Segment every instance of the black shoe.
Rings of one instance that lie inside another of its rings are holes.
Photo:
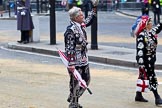
[[[159,97],[155,99],[155,104],[158,106],[162,106],[162,100],[160,96]]]
[[[83,108],[80,104],[76,103],[70,103],[69,106],[69,108]]]
[[[18,43],[22,43],[24,41],[17,41]]]
[[[30,43],[28,41],[24,41],[23,44],[25,44]]]
[[[135,101],[142,102],[147,102],[149,101],[142,97],[139,98],[135,98]]]
[[[136,92],[136,94],[135,101],[142,102],[147,102],[149,101],[143,98],[145,97],[143,97],[141,92]]]

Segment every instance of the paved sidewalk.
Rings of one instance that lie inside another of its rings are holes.
[[[90,45],[88,46],[89,50],[88,54],[89,58],[90,61],[102,63],[116,65],[120,66],[133,67],[137,67],[136,61],[135,58],[136,54],[135,49],[123,48],[122,47],[106,46],[99,45],[99,49],[97,50],[91,50]],[[40,53],[54,55],[54,56],[58,56],[57,50],[60,49],[63,51],[64,51],[64,44],[61,42],[57,42],[57,44],[55,45],[49,45],[49,42],[47,41],[42,41],[41,39],[41,42],[37,43],[22,44],[20,44],[16,42],[12,42],[8,43],[8,48],[20,50],[25,50],[27,51]],[[136,14],[138,16],[142,13],[139,11],[121,11],[117,13],[121,13],[124,15],[130,16],[136,18]],[[158,52],[157,55],[156,69],[162,69],[162,53]]]
[[[116,12],[122,13],[124,15],[130,16],[135,18],[143,14],[141,12],[140,10],[119,10]],[[151,11],[149,11],[149,14],[152,18],[153,16],[153,12]]]
[[[91,50],[90,45],[88,46],[89,50],[88,52],[89,60],[95,62],[108,64],[121,66],[132,67],[137,67],[136,60],[135,62],[135,57],[136,53],[134,49],[122,48],[123,47],[106,46],[102,46],[100,45],[98,50]],[[45,41],[42,41],[38,43],[22,44],[21,44],[14,42],[8,43],[8,48],[20,50],[22,50],[39,53],[52,55],[57,56],[58,56],[58,49],[64,51],[64,44],[61,42],[59,42],[55,45],[49,45],[49,42]],[[157,56],[156,69],[162,69],[162,53],[159,53],[158,51]]]

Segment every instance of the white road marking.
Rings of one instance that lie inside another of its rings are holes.
[[[44,56],[45,57],[59,58],[60,58],[60,57],[49,55],[37,53],[26,51],[19,50],[4,48],[6,47],[1,46],[0,48],[4,50],[9,51],[15,52],[24,53],[32,55]]]
[[[60,57],[49,55],[37,53],[25,51],[12,49],[4,48],[6,47],[1,46],[0,48],[7,51],[11,51],[15,52],[24,53],[32,55],[36,55],[46,57],[56,58],[60,58]],[[138,68],[134,68],[121,66],[118,66],[106,64],[93,62],[88,62],[95,65],[104,66],[116,68],[128,70],[138,71]],[[160,70],[154,70],[158,73],[162,73],[162,71]]]

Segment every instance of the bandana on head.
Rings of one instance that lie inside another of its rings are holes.
[[[145,28],[147,24],[150,19],[150,17],[146,15],[142,15],[144,16],[139,16],[134,24],[133,23],[132,29],[133,35],[138,36],[141,31]]]

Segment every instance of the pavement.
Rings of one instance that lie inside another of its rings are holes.
[[[89,61],[100,63],[108,64],[113,65],[129,67],[137,68],[137,64],[135,59],[136,53],[136,51],[137,50],[128,48],[111,46],[98,45],[98,49],[96,50],[91,49],[91,45],[89,43],[88,50]],[[55,56],[59,56],[58,53],[58,49],[64,51],[64,44],[63,42],[59,42],[57,41],[55,45],[50,45],[48,41],[49,40],[41,40],[38,42],[34,42],[27,44],[20,44],[16,42],[9,42],[7,45],[7,47],[11,49],[28,51],[38,53],[46,54]],[[124,10],[115,12],[117,14],[126,15],[126,16],[135,18],[141,14],[141,13],[139,10],[137,11]],[[162,54],[161,52],[157,52],[157,58],[156,65],[156,69],[162,69]],[[7,15],[6,18],[4,15],[4,17],[0,19],[7,19]],[[13,17],[9,19],[14,19],[14,17]],[[151,16],[152,15],[151,13],[153,12],[150,12]]]

